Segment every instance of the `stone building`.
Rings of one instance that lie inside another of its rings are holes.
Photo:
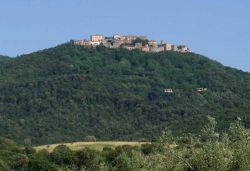
[[[157,42],[153,40],[149,40],[151,41],[148,41],[148,45],[152,47],[157,47]]]
[[[149,46],[147,45],[144,46],[140,49],[145,52],[149,52],[150,50]]]
[[[91,35],[90,37],[90,41],[93,42],[100,42],[104,40],[104,36],[96,34],[95,35]]]
[[[112,48],[112,45],[110,41],[104,41],[100,44],[104,44],[102,45],[108,48]]]
[[[125,41],[123,40],[125,40],[125,36],[123,36],[119,34],[115,34],[114,36],[113,34],[113,40]]]
[[[196,91],[199,92],[204,92],[208,90],[207,88],[197,88]]]
[[[160,52],[164,51],[164,47],[162,46],[151,46],[150,48],[150,52]]]
[[[137,36],[131,35],[126,35],[124,40],[126,44],[131,44],[135,39],[136,41]]]
[[[129,50],[138,49],[139,49],[145,52],[155,52],[170,51],[174,51],[183,52],[181,53],[191,52],[191,49],[184,45],[178,45],[180,46],[173,45],[165,41],[161,41],[160,45],[154,40],[148,40],[147,36],[139,36],[129,35],[123,36],[125,35],[116,34],[110,37],[104,37],[103,35],[95,34],[90,36],[90,40],[82,39],[84,40],[72,40],[71,42],[75,45],[83,46],[88,47],[90,46],[95,47],[99,45],[103,45],[108,48],[116,48],[123,47]]]
[[[135,43],[135,48],[140,49],[142,48],[142,43]]]
[[[136,47],[132,45],[127,45],[122,47],[128,50],[132,50],[136,49]]]
[[[169,93],[173,93],[173,90],[169,88],[165,89],[164,88],[164,93],[169,94]]]
[[[164,51],[171,51],[172,49],[172,44],[168,43],[165,43],[161,45],[164,47]]]
[[[179,45],[178,47],[178,51],[185,53],[186,52],[191,52],[191,48],[190,50],[186,45]]]
[[[84,46],[90,46],[90,41],[89,41],[85,39],[81,40],[73,40],[73,44],[75,45]]]
[[[91,41],[90,44],[94,47],[95,47],[101,44],[101,42],[96,41],[98,42]]]
[[[113,43],[112,47],[113,46],[112,48],[119,48],[123,43],[124,45],[124,41],[120,40],[114,40]]]
[[[178,49],[176,45],[171,45],[171,50],[174,51],[178,51]]]

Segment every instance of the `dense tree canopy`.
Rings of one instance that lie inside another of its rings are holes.
[[[207,115],[211,115],[217,119],[219,131],[229,127],[229,123],[238,116],[242,118],[246,126],[250,127],[250,74],[224,66],[203,56],[192,53],[167,52],[153,53],[146,53],[138,50],[130,51],[123,49],[110,49],[100,46],[95,49],[88,49],[67,43],[56,47],[13,58],[0,57],[0,136],[10,138],[21,144],[41,144],[48,143],[78,141],[89,135],[93,135],[99,140],[136,140],[142,138],[153,139],[158,137],[163,129],[167,127],[173,131],[173,136],[188,132],[199,133]],[[209,88],[207,92],[199,93],[195,90],[199,87]],[[169,94],[163,93],[165,88],[172,88],[175,93]]]

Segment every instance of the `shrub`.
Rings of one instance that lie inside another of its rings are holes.
[[[162,153],[164,150],[163,146],[161,144],[157,143],[154,143],[150,144],[144,144],[141,146],[141,150],[143,154],[148,155],[154,153]]]
[[[146,164],[145,159],[142,153],[138,152],[139,151],[132,150],[131,152],[127,153],[128,152],[123,152],[118,156],[115,159],[115,164],[114,166],[115,170],[124,171],[138,171],[144,169]]]
[[[190,162],[194,169],[195,170],[209,171],[213,170],[224,171],[228,170],[230,165],[231,155],[230,150],[225,147],[224,144],[223,144],[219,142],[208,142],[200,149],[193,149],[192,151],[192,155],[190,159]]]
[[[0,159],[0,170],[3,171],[10,171],[9,167],[8,166],[5,162]]]
[[[57,167],[56,166],[56,165],[51,162],[50,162],[47,160],[39,158],[32,158],[29,163],[27,169],[29,171],[58,171]]]
[[[87,170],[91,170],[95,171],[100,169],[99,168],[102,166],[101,164],[103,160],[102,159],[100,153],[94,150],[92,150],[87,148],[76,152],[76,164],[78,169],[86,168]]]
[[[89,142],[96,142],[96,137],[94,136],[86,136],[85,138],[84,136],[84,141]]]
[[[74,160],[74,152],[65,145],[60,145],[56,147],[50,155],[51,160],[57,164],[62,165],[68,165],[73,164]]]

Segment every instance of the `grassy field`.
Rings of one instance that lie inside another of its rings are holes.
[[[49,152],[53,151],[54,148],[59,145],[65,145],[69,147],[70,149],[75,150],[79,150],[87,147],[91,149],[100,150],[100,151],[105,147],[115,148],[115,147],[123,145],[138,146],[142,146],[140,145],[147,143],[145,142],[138,142],[120,141],[98,141],[96,142],[80,142],[66,143],[56,144],[44,145],[33,147],[38,151],[45,149],[49,151]]]

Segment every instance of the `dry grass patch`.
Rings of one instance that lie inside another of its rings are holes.
[[[64,143],[56,144],[44,145],[33,147],[38,151],[44,149],[50,152],[54,150],[54,148],[58,146],[59,145],[65,145],[71,149],[74,150],[79,150],[87,147],[93,149],[102,151],[101,150],[105,147],[107,147],[114,148],[118,146],[126,145],[135,146],[142,146],[140,145],[147,143],[145,142],[138,142],[120,141],[98,141],[96,142],[82,142]]]

